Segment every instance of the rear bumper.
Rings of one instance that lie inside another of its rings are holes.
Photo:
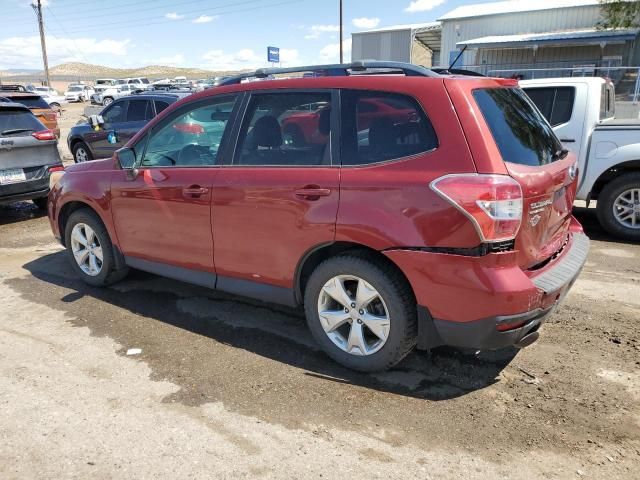
[[[406,274],[414,290],[419,307],[419,332],[418,347],[423,349],[443,345],[480,349],[495,349],[527,342],[527,337],[536,333],[540,326],[562,300],[577,278],[586,260],[589,247],[589,239],[577,229],[570,236],[567,244],[560,254],[540,271],[526,273],[513,264],[514,257],[511,253],[491,254],[481,257],[470,257],[422,252],[391,251],[386,253]]]
[[[27,176],[26,181],[4,185],[0,185],[0,204],[24,200],[28,200],[47,196],[49,192],[49,176],[50,178],[49,168],[58,165],[54,164],[40,167],[31,167],[24,170]]]

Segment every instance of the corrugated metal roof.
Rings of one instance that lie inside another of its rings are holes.
[[[441,29],[441,22],[429,22],[427,23],[421,23],[411,24],[397,25],[368,30],[356,32],[353,32],[354,35],[366,33],[374,33],[392,31],[396,31],[407,30],[416,31],[437,30]]]
[[[501,14],[547,10],[560,8],[586,6],[598,5],[599,0],[522,0],[511,0],[506,1],[468,5],[459,7],[447,13],[438,19],[439,21]]]
[[[472,48],[480,48],[495,45],[504,47],[510,44],[518,44],[520,45],[528,43],[535,44],[544,44],[545,42],[558,43],[563,41],[580,40],[582,41],[592,39],[595,43],[604,40],[609,40],[618,39],[622,40],[635,38],[640,30],[636,29],[602,30],[590,29],[545,33],[535,33],[511,35],[492,36],[488,36],[457,42],[456,46],[462,46],[466,45]]]

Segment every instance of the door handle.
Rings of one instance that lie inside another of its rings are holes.
[[[322,188],[314,186],[310,186],[295,190],[295,196],[302,197],[309,200],[316,200],[323,196],[330,196],[331,190],[326,188]]]
[[[561,139],[559,140],[563,143],[573,143],[577,140],[573,139]]]
[[[195,185],[185,188],[182,190],[183,196],[190,198],[198,198],[208,192],[208,190],[209,189]]]

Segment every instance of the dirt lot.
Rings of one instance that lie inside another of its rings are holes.
[[[356,374],[331,363],[315,346],[300,312],[230,296],[135,271],[126,281],[107,289],[88,288],[73,275],[62,248],[53,241],[46,219],[28,202],[0,209],[0,479],[27,478],[397,478],[444,479],[543,478],[638,479],[640,455],[640,247],[611,240],[597,227],[593,210],[576,210],[593,242],[587,267],[562,306],[543,328],[540,342],[527,349],[480,353],[441,349],[413,354],[392,371],[374,375]],[[140,355],[125,355],[129,348],[142,348]]]

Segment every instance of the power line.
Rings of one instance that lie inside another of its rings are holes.
[[[133,26],[140,28],[156,25],[189,21],[191,19],[171,20],[161,20],[154,22],[150,22],[136,19],[131,21],[121,22],[114,22],[99,24],[86,25],[86,28],[72,30],[67,33],[72,34],[90,32],[94,32],[99,28],[109,27],[111,29],[116,29],[129,28]],[[288,0],[275,3],[254,6],[254,7],[222,11],[200,10],[197,13],[203,14],[208,13],[216,15],[223,15],[237,13],[278,6],[303,2],[308,0]],[[232,5],[239,5],[249,3],[253,3],[260,0],[250,0],[243,2],[237,2]]]
[[[73,56],[76,56],[76,54],[86,63],[90,63],[86,58],[81,50],[78,46],[74,39],[69,35],[64,27],[54,14],[49,7],[45,7],[51,15],[54,20],[60,27],[64,33],[69,39],[73,43],[76,53],[74,55],[61,41],[61,44],[65,50]]]

